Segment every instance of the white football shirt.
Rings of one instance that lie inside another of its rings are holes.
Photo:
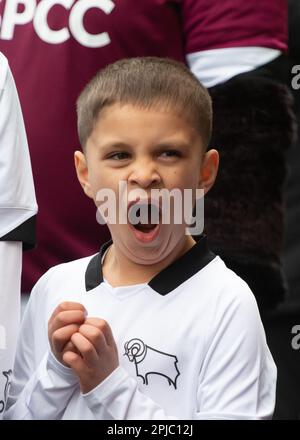
[[[266,343],[265,334],[254,297],[246,283],[224,265],[222,260],[210,252],[204,236],[192,249],[157,275],[148,283],[119,287],[113,287],[102,278],[101,258],[110,243],[103,246],[99,254],[54,267],[41,278],[33,290],[25,314],[21,330],[6,417],[10,419],[104,419],[108,420],[135,419],[271,419],[275,403],[276,367]],[[83,395],[80,391],[78,380],[72,370],[59,363],[50,352],[47,334],[47,323],[55,307],[63,301],[78,301],[86,307],[88,315],[105,319],[111,327],[118,349],[120,366],[92,391]]]

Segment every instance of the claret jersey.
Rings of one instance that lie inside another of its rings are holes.
[[[77,181],[72,152],[80,148],[76,130],[76,117],[75,102],[81,90],[100,68],[121,58],[146,55],[166,56],[184,61],[183,37],[178,9],[179,0],[1,0],[0,5],[0,49],[9,59],[19,92],[31,155],[39,210],[39,221],[37,227],[38,248],[24,257],[24,291],[29,291],[40,276],[52,265],[96,252],[100,244],[108,239],[108,232],[96,222],[96,210],[83,193]]]
[[[14,373],[5,417],[13,419],[104,419],[108,420],[137,419],[260,419],[271,418],[275,402],[276,367],[267,346],[264,332],[254,297],[247,285],[240,278],[227,268],[221,259],[210,252],[204,236],[193,248],[154,277],[150,282],[128,286],[112,287],[103,277],[101,267],[102,256],[109,243],[103,246],[99,254],[54,267],[39,280],[31,295],[20,334]],[[88,316],[105,319],[111,327],[118,349],[120,365],[101,383],[87,394],[81,394],[78,381],[72,370],[59,363],[49,350],[47,334],[47,323],[55,307],[63,301],[76,301],[82,303],[88,311]]]
[[[260,0],[259,2],[238,0],[182,0],[183,14],[183,25],[187,43],[185,52],[190,53],[223,48],[244,47],[262,47],[276,49],[282,51],[287,51],[288,35],[287,0],[278,0],[274,1],[266,0]]]

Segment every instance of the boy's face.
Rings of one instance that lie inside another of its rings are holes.
[[[134,211],[137,216],[142,212],[135,209],[144,206],[150,201],[151,190],[178,189],[183,194],[183,189],[192,189],[194,195],[196,188],[203,188],[206,193],[214,182],[218,166],[218,153],[213,149],[204,155],[201,137],[192,123],[172,112],[159,108],[145,109],[130,105],[115,104],[104,109],[101,113],[87,142],[85,155],[78,151],[75,155],[75,163],[78,177],[85,192],[99,207],[99,190],[109,190],[116,195],[116,222],[107,223],[113,240],[127,257],[141,264],[155,264],[170,255],[180,241],[187,239],[185,235],[186,223],[177,224],[173,221],[174,203],[170,205],[171,221],[167,224],[162,223],[162,199],[151,199],[159,210],[159,224],[134,225],[129,220]],[[126,224],[119,224],[120,205],[126,210]],[[125,192],[120,191],[119,181],[127,186]]]

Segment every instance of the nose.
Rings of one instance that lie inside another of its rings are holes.
[[[143,188],[156,187],[161,183],[161,178],[157,170],[153,161],[141,160],[140,161],[136,161],[131,171],[129,176],[128,181],[132,186],[137,186]]]

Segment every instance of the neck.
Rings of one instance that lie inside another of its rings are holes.
[[[110,247],[105,257],[102,268],[104,278],[114,287],[130,285],[144,283],[148,283],[151,279],[174,261],[178,259],[195,245],[194,239],[190,236],[184,236],[182,240],[181,240],[167,257],[157,263],[150,265],[137,264],[137,263],[131,260],[121,252],[120,248],[114,243]]]

